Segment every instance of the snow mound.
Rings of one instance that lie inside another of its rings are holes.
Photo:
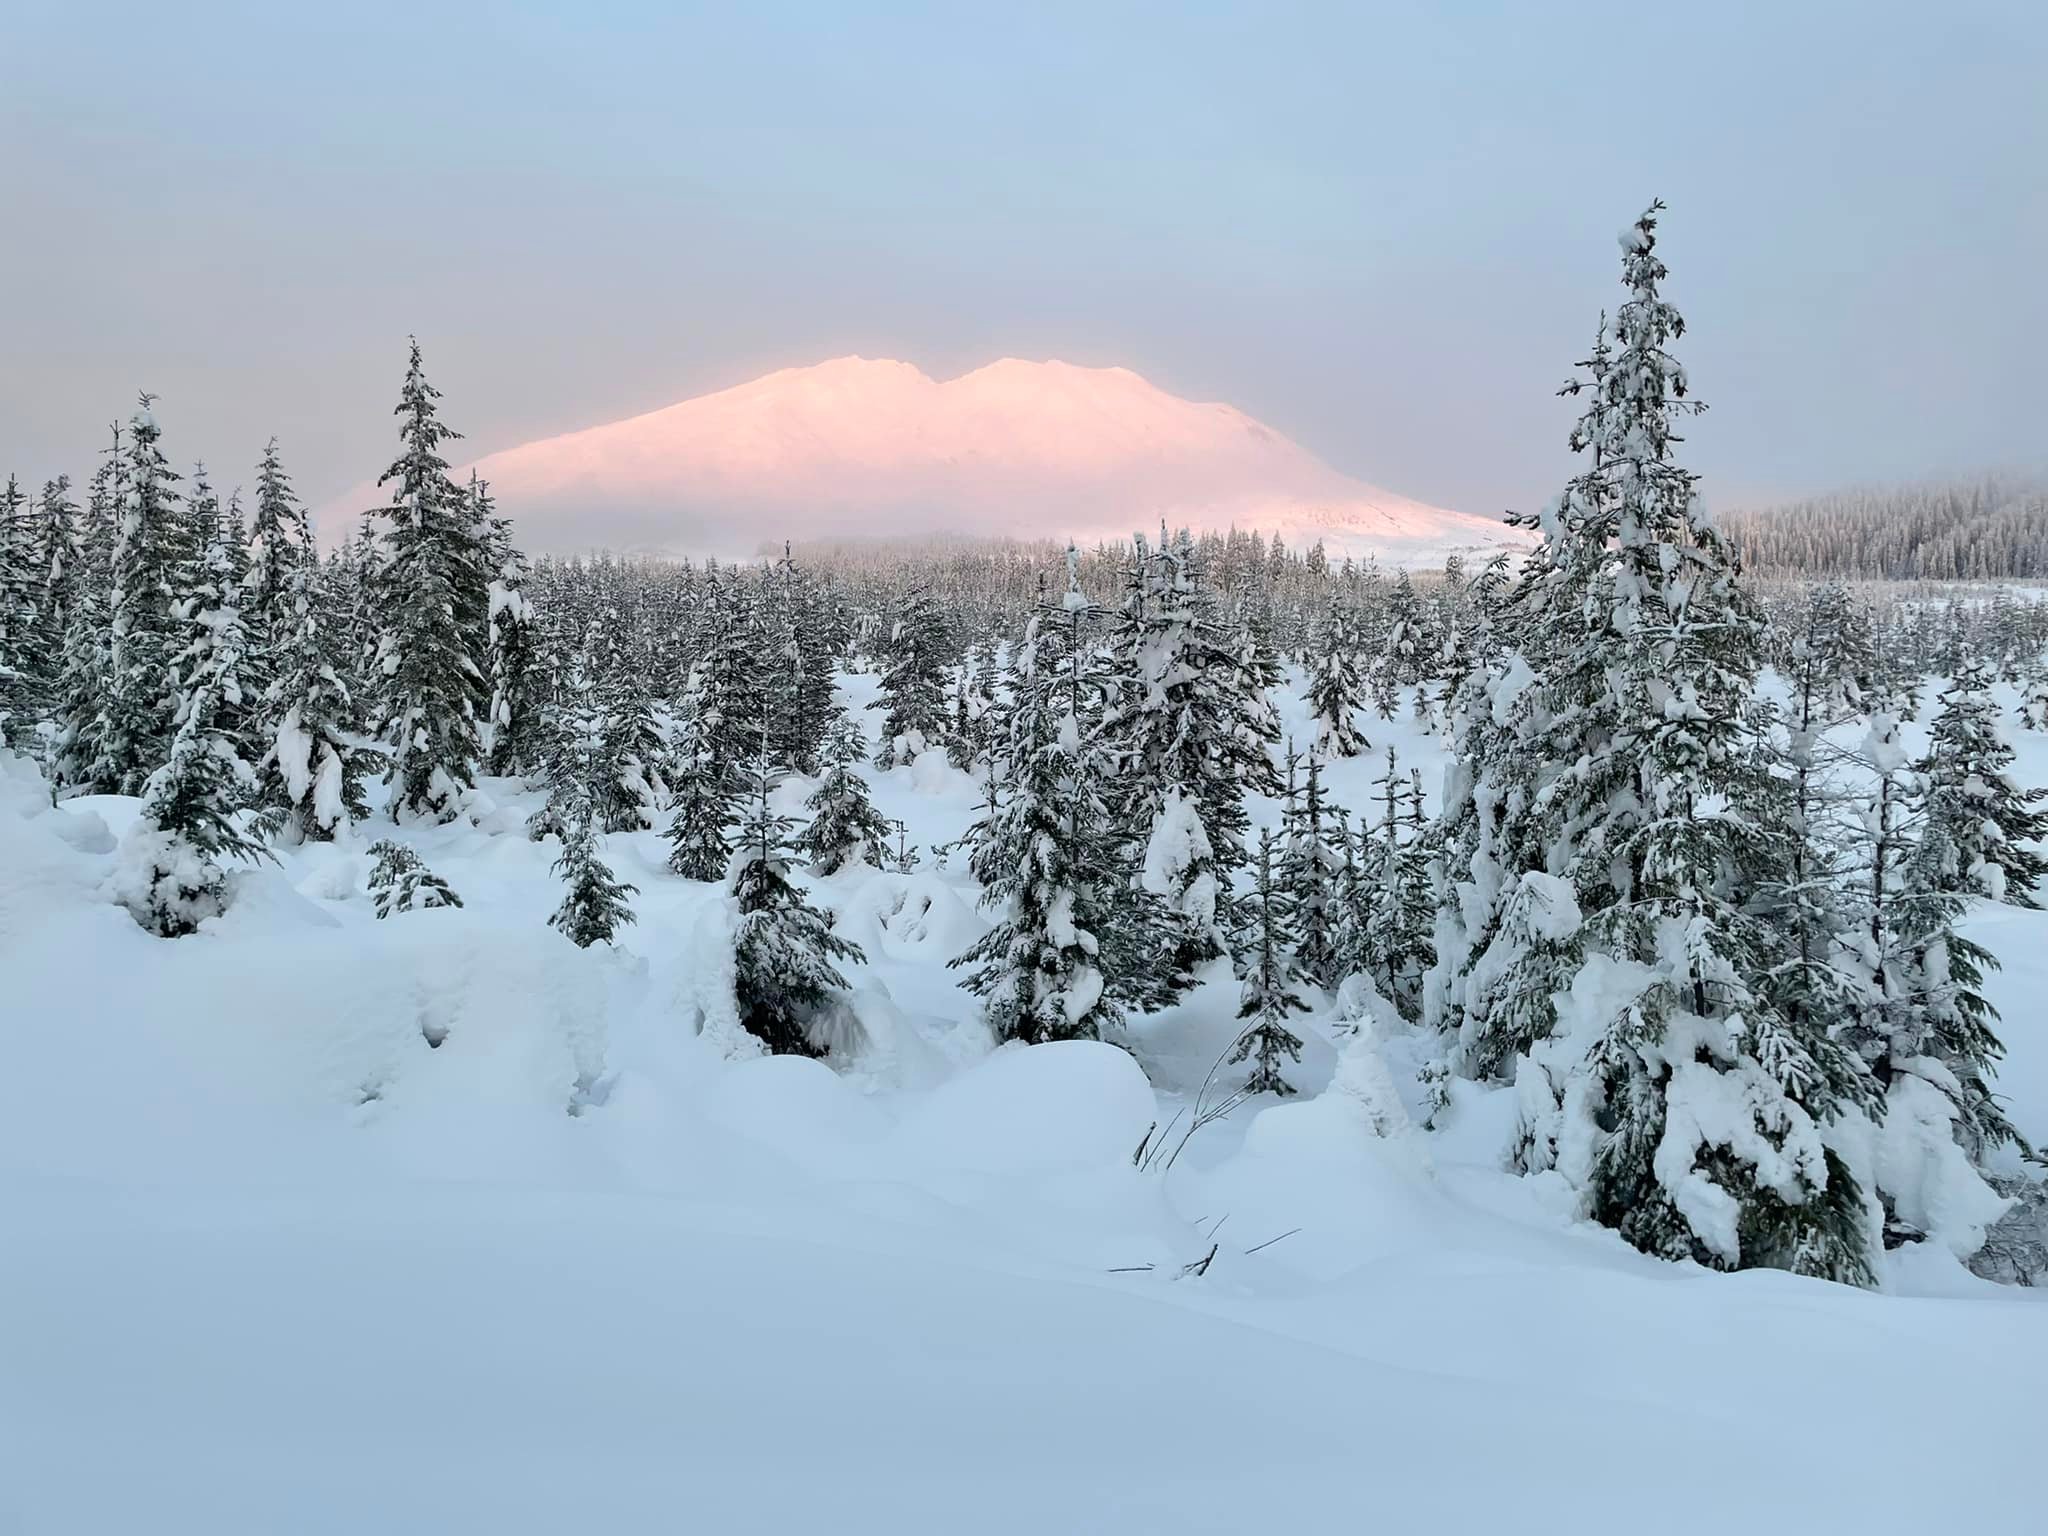
[[[1320,1279],[1330,1279],[1417,1241],[1440,1207],[1425,1141],[1402,1104],[1370,1020],[1363,1020],[1340,1054],[1330,1087],[1312,1100],[1281,1103],[1260,1112],[1250,1123],[1238,1152],[1200,1179],[1196,1203],[1206,1210],[1228,1212],[1236,1240],[1244,1244],[1291,1233],[1270,1250],[1274,1262]]]
[[[1888,1111],[1876,1134],[1877,1181],[1893,1197],[1899,1217],[1963,1259],[1982,1247],[1986,1230],[2013,1202],[1997,1194],[1975,1170],[1954,1138],[1952,1101],[1922,1077],[1905,1072],[1895,1079],[1888,1097]]]
[[[828,891],[825,895],[834,902],[837,930],[874,958],[900,954],[919,954],[942,963],[969,948],[987,927],[955,887],[935,874],[882,872],[870,875],[848,892]]]
[[[94,813],[52,808],[44,780],[31,760],[0,747],[0,942],[17,943],[39,928],[68,901],[78,901],[94,882],[96,866],[80,855],[110,852],[115,842],[104,820]]]
[[[705,1106],[710,1122],[750,1141],[768,1145],[808,1172],[831,1177],[844,1176],[856,1170],[851,1152],[879,1141],[887,1129],[886,1119],[874,1105],[830,1067],[821,1062],[798,1056],[766,1056],[736,1063],[720,1074]]]
[[[928,1166],[996,1174],[1036,1174],[1126,1165],[1148,1126],[1159,1118],[1153,1089],[1127,1052],[1099,1042],[1069,1041],[999,1050],[914,1106],[892,1136],[892,1149],[903,1159]]]

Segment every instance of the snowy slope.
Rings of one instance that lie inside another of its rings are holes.
[[[652,413],[491,454],[476,465],[533,549],[572,552],[599,546],[664,553],[752,554],[768,539],[953,533],[1024,538],[1120,539],[1164,521],[1197,529],[1252,528],[1302,548],[1321,537],[1331,550],[1403,565],[1439,564],[1447,552],[1521,544],[1521,535],[1495,521],[1422,504],[1339,474],[1297,444],[1232,407],[1177,399],[1129,370],[1005,359],[952,380],[936,381],[906,362],[844,358],[782,372]],[[353,526],[353,500],[337,524]]]
[[[1167,1121],[1230,1035],[1234,988],[1220,975],[1136,1042],[1155,1082],[1107,1045],[991,1049],[946,961],[982,929],[964,871],[852,872],[814,884],[868,954],[856,1006],[870,1038],[843,1068],[749,1055],[722,1018],[718,961],[729,916],[719,891],[668,877],[658,834],[613,835],[607,856],[641,891],[618,951],[578,951],[543,925],[559,894],[514,784],[491,780],[483,825],[404,831],[467,905],[374,920],[362,846],[302,849],[244,877],[234,910],[186,940],[153,940],[99,890],[133,801],[105,797],[54,811],[17,763],[0,775],[0,1318],[0,1531],[75,1532],[754,1531],[1120,1533],[1320,1530],[1386,1522],[1456,1532],[2027,1529],[2038,1498],[2033,1397],[2048,1365],[2048,1297],[1981,1284],[1939,1252],[1894,1255],[1880,1296],[1769,1272],[1726,1276],[1653,1261],[1565,1217],[1559,1188],[1499,1170],[1511,1095],[1461,1089],[1441,1133],[1375,1136],[1357,1066],[1312,1019],[1301,1101],[1254,1104],[1195,1138],[1170,1174],[1138,1172],[1129,1156],[1150,1123]],[[2048,1045],[2032,1018],[2048,973],[2048,915],[1984,907],[1972,928],[2008,962],[1994,983],[2012,1053],[2002,1081],[2023,1130],[2048,1140]],[[877,802],[928,848],[965,827],[976,785],[932,756],[876,777]],[[1434,778],[1440,754],[1406,717],[1366,728]],[[1413,1104],[1419,1039],[1392,1036],[1378,1064]],[[1332,795],[1359,805],[1380,766],[1368,757],[1332,767]],[[2048,742],[2027,736],[2021,777],[2048,780]],[[1287,729],[1306,734],[1299,697],[1282,701]],[[1910,1446],[1910,1476],[1872,1464]]]

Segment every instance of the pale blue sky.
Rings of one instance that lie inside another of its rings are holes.
[[[2042,458],[2048,410],[2048,4],[1242,5],[91,4],[14,1],[0,17],[0,472],[88,474],[105,422],[150,387],[176,458],[207,457],[221,482],[244,478],[271,432],[315,501],[382,468],[407,331],[419,332],[452,420],[478,452],[655,407],[780,366],[851,352],[905,357],[941,375],[1008,354],[1129,365],[1180,394],[1233,401],[1363,477],[1475,512],[1537,503],[1566,476],[1568,407],[1550,396],[1617,291],[1615,233],[1652,194],[1667,198],[1671,290],[1695,328],[1683,353],[1712,411],[1693,428],[1693,456],[1717,501]]]

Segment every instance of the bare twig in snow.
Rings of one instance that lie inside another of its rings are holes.
[[[1143,1169],[1145,1154],[1153,1136],[1158,1127],[1157,1120],[1151,1123],[1134,1152],[1132,1160],[1134,1167]]]

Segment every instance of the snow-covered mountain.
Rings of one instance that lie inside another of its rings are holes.
[[[1519,545],[1520,534],[1491,519],[1430,506],[1349,478],[1283,435],[1228,405],[1181,400],[1128,370],[1006,359],[943,382],[904,362],[851,357],[784,371],[643,415],[493,453],[476,464],[530,549],[564,552],[600,546],[644,552],[746,554],[772,539],[948,533],[1027,538],[1118,539],[1159,524],[1278,533],[1293,547],[1323,539],[1331,551],[1411,565],[1438,563],[1447,552]]]

